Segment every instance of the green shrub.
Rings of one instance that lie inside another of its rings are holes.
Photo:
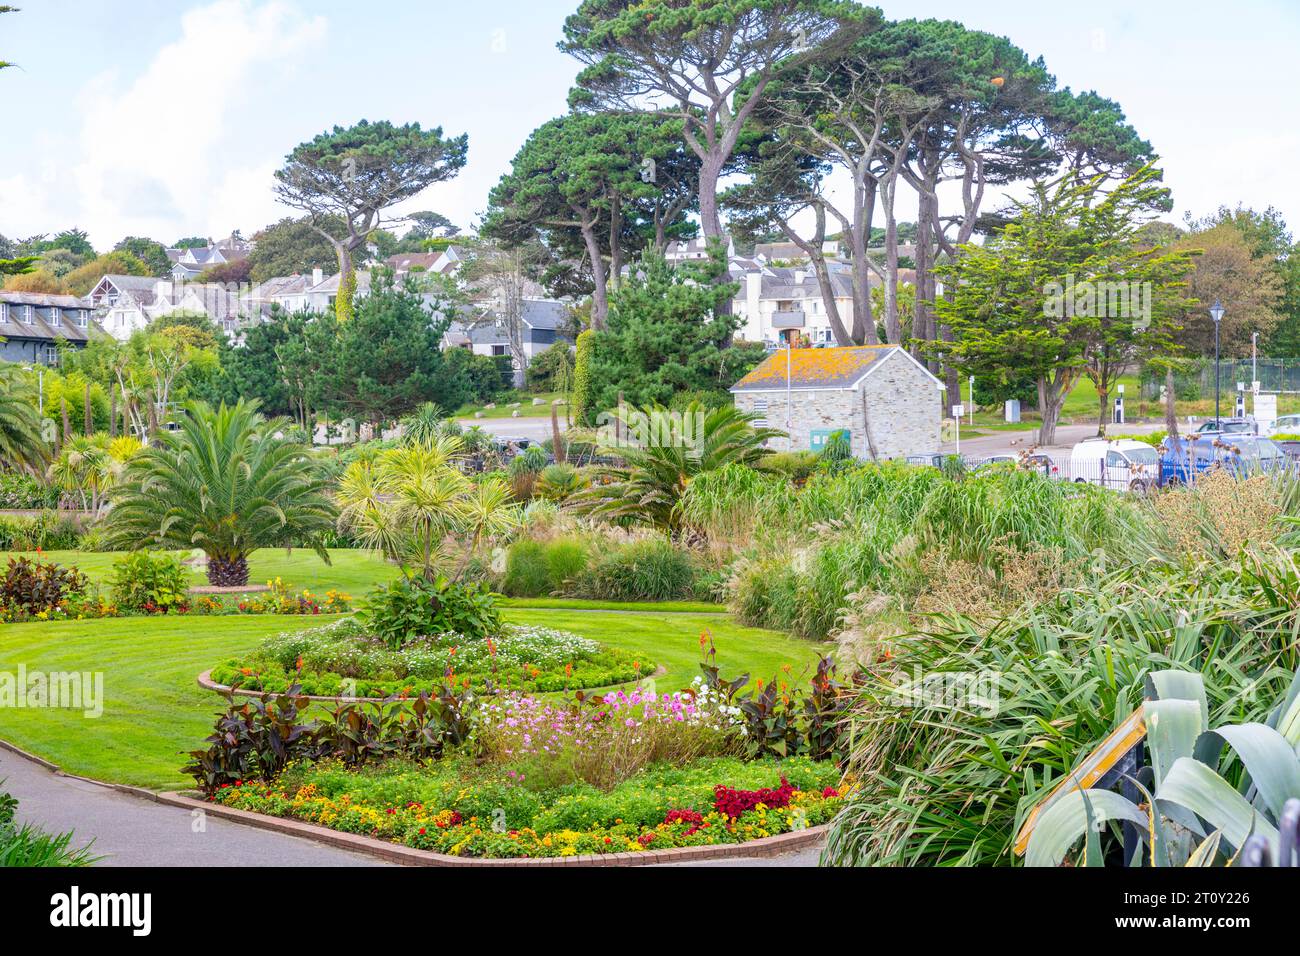
[[[88,579],[75,568],[66,568],[57,564],[34,561],[26,557],[9,558],[7,568],[0,579],[0,609],[10,614],[33,615],[54,610],[65,600],[85,593],[89,586]]]
[[[635,601],[673,600],[692,597],[694,584],[694,566],[690,556],[664,539],[648,539],[617,547],[597,557],[578,575],[569,589],[578,597],[602,600]]]
[[[546,544],[544,557],[549,581],[549,587],[552,592],[560,590],[569,581],[580,575],[587,565],[589,558],[588,548],[580,538],[568,538],[553,541]]]
[[[762,463],[773,472],[778,472],[797,484],[801,484],[809,478],[815,471],[819,460],[816,453],[804,450],[777,452],[767,456]]]
[[[80,527],[73,518],[53,511],[43,511],[33,516],[0,516],[0,550],[15,551],[54,550],[71,550],[78,547],[81,535]]]
[[[547,500],[556,501],[563,501],[586,486],[586,479],[574,466],[567,464],[553,464],[545,467],[541,472],[535,487],[536,493]]]
[[[508,551],[506,574],[501,588],[505,594],[516,597],[538,597],[549,593],[551,578],[546,564],[544,547],[541,543],[530,539],[523,539],[512,545]]]
[[[441,576],[431,581],[421,577],[403,578],[375,589],[364,600],[360,616],[365,625],[391,648],[399,647],[413,637],[455,633],[469,640],[482,639],[500,633],[502,623],[495,599],[486,585],[460,583]]]
[[[30,475],[16,472],[0,473],[0,508],[22,510],[57,509],[59,501],[59,490]]]
[[[165,613],[187,604],[191,578],[189,573],[176,556],[167,552],[138,551],[127,554],[114,562],[111,585],[113,600],[123,610]]]
[[[566,391],[572,383],[574,359],[569,344],[559,340],[535,356],[529,363],[525,371],[525,380],[529,389],[542,392]]]
[[[512,545],[508,553],[506,574],[502,584],[502,592],[515,597],[533,597],[546,596],[560,591],[566,583],[581,574],[588,562],[588,547],[580,538],[573,537],[544,543],[525,538]]]

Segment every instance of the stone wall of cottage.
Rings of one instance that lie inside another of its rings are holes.
[[[882,460],[936,452],[940,444],[941,391],[921,369],[901,354],[894,354],[862,382],[867,398],[867,416],[864,420],[862,394],[854,389],[819,390],[795,389],[790,392],[789,438],[773,439],[768,446],[775,450],[809,450],[814,432],[849,428],[854,457],[871,459],[866,433],[867,418],[877,458]],[[770,427],[786,430],[787,392],[780,390],[761,392],[738,392],[733,397],[738,408],[763,416]]]
[[[904,354],[895,353],[862,382],[867,396],[867,411],[871,433],[878,458],[885,459],[938,452],[940,442],[942,393],[930,377]],[[865,446],[860,452],[856,440],[853,451],[862,457],[869,457]]]

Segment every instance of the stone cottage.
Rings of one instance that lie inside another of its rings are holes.
[[[799,348],[775,351],[731,389],[737,408],[759,414],[768,426],[789,432],[789,438],[774,439],[768,444],[775,450],[820,450],[835,432],[847,431],[855,458],[881,460],[933,453],[939,449],[942,412],[941,382],[905,350],[896,346],[866,346],[843,348]]]

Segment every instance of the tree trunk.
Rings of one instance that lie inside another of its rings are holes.
[[[1109,383],[1105,382],[1097,385],[1099,401],[1098,437],[1104,437],[1106,432],[1106,426],[1109,421],[1108,411],[1109,409]]]
[[[109,428],[109,437],[113,438],[117,437],[117,418],[118,414],[117,389],[110,387],[110,405]]]
[[[705,239],[721,238],[723,234],[718,205],[717,188],[725,158],[710,156],[702,161],[698,188],[699,202],[699,213],[702,232]]]
[[[1176,402],[1173,366],[1167,366],[1165,376],[1165,387],[1166,391],[1165,406],[1165,422],[1168,438],[1177,438],[1179,434],[1178,427],[1175,402]]]
[[[352,318],[356,286],[355,269],[352,252],[347,246],[340,243],[335,245],[339,263],[340,275],[338,289],[335,300],[335,309],[336,317],[339,322],[344,322]]]
[[[209,584],[215,587],[233,587],[247,585],[249,578],[249,569],[246,557],[241,556],[233,558],[213,555],[208,555],[207,575]]]
[[[885,217],[885,264],[883,285],[884,295],[884,320],[886,332],[886,339],[889,344],[901,344],[902,336],[898,308],[898,268],[899,264],[897,222],[894,207],[897,180],[896,175],[882,186],[881,196]]]
[[[874,345],[879,341],[873,314],[870,290],[870,268],[867,255],[875,198],[875,183],[859,181],[855,186],[854,218],[850,232],[853,297],[854,301],[853,336],[856,343]]]
[[[90,437],[93,433],[94,429],[92,404],[91,399],[91,386],[88,381],[85,386],[84,395],[84,433],[86,437]]]
[[[604,259],[595,235],[594,225],[588,225],[584,223],[582,233],[591,264],[594,288],[593,288],[590,324],[592,329],[601,331],[605,328],[608,311],[608,293]]]
[[[1055,444],[1057,424],[1062,410],[1063,400],[1058,389],[1043,376],[1038,379],[1038,401],[1042,422],[1039,432],[1038,445],[1046,446]]]

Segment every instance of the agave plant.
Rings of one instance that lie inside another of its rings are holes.
[[[324,534],[332,530],[336,509],[329,495],[324,470],[302,448],[274,436],[287,426],[287,419],[265,419],[257,413],[257,403],[241,401],[232,407],[222,404],[216,411],[201,402],[188,405],[177,432],[162,434],[159,445],[146,448],[128,463],[120,483],[111,494],[112,506],[105,521],[108,547],[132,550],[144,548],[201,549],[207,557],[208,582],[216,586],[241,586],[249,582],[248,556],[259,547],[309,545],[328,563],[329,557],[321,541]]]
[[[764,469],[765,442],[785,434],[779,430],[754,425],[756,416],[731,406],[710,408],[693,401],[680,413],[656,405],[643,410],[627,406],[616,411],[609,441],[611,453],[621,456],[626,465],[607,469],[600,480],[590,489],[573,497],[580,511],[606,518],[650,525],[673,533],[682,529],[681,501],[690,482],[698,475],[735,463]]]
[[[1208,866],[1239,861],[1245,848],[1255,866],[1267,860],[1295,861],[1297,828],[1300,824],[1300,762],[1295,749],[1300,740],[1300,673],[1293,681],[1286,696],[1264,722],[1225,725],[1210,730],[1205,689],[1201,674],[1179,671],[1160,671],[1149,674],[1149,699],[1144,705],[1149,763],[1124,778],[1130,794],[1100,788],[1068,790],[1046,808],[1027,842],[1026,865],[1055,866],[1063,861],[1080,838],[1085,838],[1084,863],[1093,866],[1104,866],[1106,851],[1102,838],[1108,824],[1133,825],[1141,838],[1140,851],[1123,861],[1128,866]]]

